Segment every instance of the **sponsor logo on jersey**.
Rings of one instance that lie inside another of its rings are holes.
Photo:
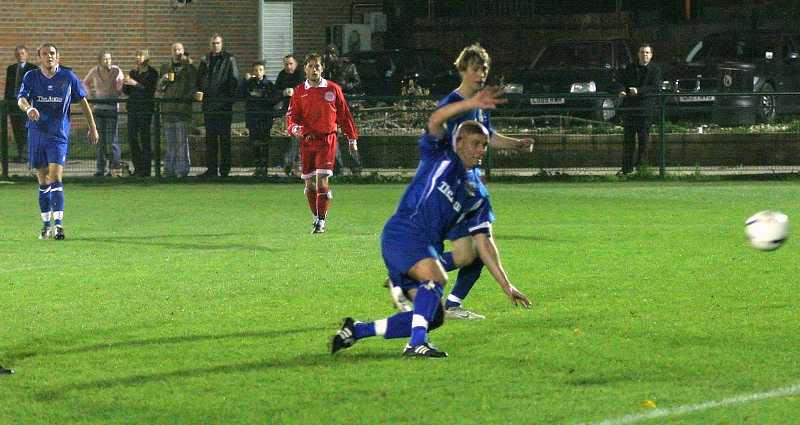
[[[62,103],[64,99],[65,98],[53,96],[43,96],[39,95],[36,99],[36,102],[41,103]]]
[[[437,189],[453,204],[453,208],[456,212],[460,212],[461,208],[461,204],[457,201],[454,200],[455,196],[453,191],[447,182],[443,181],[438,185]]]

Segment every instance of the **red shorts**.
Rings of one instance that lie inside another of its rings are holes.
[[[300,152],[302,168],[302,179],[309,179],[319,174],[323,175],[332,176],[335,162],[337,146],[337,134],[334,133],[326,135],[306,136],[301,139],[300,148]]]

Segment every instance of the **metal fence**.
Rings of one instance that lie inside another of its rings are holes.
[[[770,124],[751,124],[750,115],[759,106],[757,93],[726,93],[716,95],[717,100],[707,105],[687,105],[676,101],[677,95],[660,94],[659,107],[653,111],[654,124],[651,130],[648,172],[662,176],[670,174],[707,174],[800,173],[800,126],[794,122],[792,111]],[[532,96],[512,95],[505,106],[492,112],[492,122],[496,131],[514,137],[532,138],[535,142],[533,152],[490,151],[483,165],[489,176],[578,175],[613,175],[620,169],[622,158],[622,128],[619,117],[626,109],[618,107],[606,107],[604,111],[569,106],[572,95],[564,94],[564,104],[542,105],[531,101]],[[344,142],[343,163],[337,174],[412,174],[418,162],[417,141],[438,99],[430,97],[388,97],[378,98],[347,96],[359,133],[360,169],[349,156]],[[65,177],[91,176],[95,173],[96,149],[86,141],[87,126],[77,106],[73,111],[71,138]],[[253,176],[256,164],[248,138],[243,104],[237,103],[233,110],[231,176]],[[2,125],[0,129],[0,160],[3,178],[30,176],[32,172],[27,163],[15,162],[16,158],[27,154],[18,152],[5,115],[18,111],[15,102],[4,101],[2,105]],[[285,156],[292,142],[285,131],[285,121],[280,110],[274,110],[274,123],[268,150],[267,173],[274,176],[289,176]],[[205,172],[205,151],[203,117],[199,103],[195,103],[189,138],[191,162],[190,177]],[[160,115],[156,113],[152,128],[154,178],[161,177],[165,152],[162,140]],[[120,99],[119,132],[123,161],[130,165],[130,152],[128,142],[126,100]],[[754,104],[742,110],[740,103],[725,100],[753,96]],[[609,121],[598,119],[604,112],[617,115]],[[733,117],[748,124],[732,126]],[[794,93],[775,93],[785,95],[798,95]]]

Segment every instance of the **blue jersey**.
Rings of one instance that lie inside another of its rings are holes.
[[[457,226],[463,226],[471,232],[484,228],[488,228],[494,217],[492,213],[487,191],[481,189],[482,185],[474,172],[465,169],[449,139],[439,139],[426,133],[420,140],[421,161],[414,177],[402,197],[395,215],[412,222],[428,242],[437,246],[443,243],[450,231]]]
[[[26,73],[23,79],[18,98],[26,98],[39,112],[41,118],[37,121],[28,120],[27,127],[32,130],[68,140],[70,132],[70,119],[69,112],[71,103],[76,102],[86,97],[86,93],[78,79],[73,72],[59,67],[55,74],[50,78],[46,77],[41,69],[32,70]]]
[[[477,108],[468,113],[453,117],[446,121],[444,139],[447,140],[452,140],[452,133],[459,125],[465,121],[472,120],[476,121],[484,125],[491,135],[494,131],[491,125],[491,121],[489,112],[483,109]],[[480,178],[481,172],[477,167],[469,172],[469,179],[474,182],[477,189],[483,193],[484,197],[488,199],[489,195],[487,189]],[[439,102],[437,109],[441,108],[449,104],[459,102],[465,100],[457,91],[453,91]],[[452,230],[446,239],[451,240],[455,240],[469,235],[472,230],[467,227],[462,225]],[[495,218],[490,206],[487,215],[489,222],[494,222]],[[420,151],[424,148],[420,140]]]
[[[468,113],[450,118],[445,124],[445,134],[443,137],[448,140],[452,137],[452,133],[457,127],[461,123],[468,120],[474,120],[484,125],[488,130],[490,135],[494,133],[492,126],[489,112],[483,109],[477,108]],[[459,102],[465,100],[457,91],[453,91],[440,101],[436,109],[439,109],[448,104]]]

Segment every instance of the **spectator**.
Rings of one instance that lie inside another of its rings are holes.
[[[302,67],[298,67],[297,59],[291,54],[284,56],[283,64],[284,68],[279,73],[275,81],[275,87],[278,92],[283,98],[280,104],[281,110],[285,113],[288,108],[290,100],[295,88],[304,82],[305,75]],[[299,152],[300,138],[291,136],[289,149],[284,156],[283,171],[288,175],[292,175],[294,170],[300,171],[300,156]]]
[[[93,111],[97,124],[99,135],[97,146],[96,178],[108,174],[110,168],[118,167],[121,161],[121,149],[119,144],[118,127],[118,116],[119,104],[115,102],[108,102],[108,100],[117,100],[121,94],[124,78],[122,70],[117,66],[112,64],[112,56],[110,50],[102,49],[98,55],[99,66],[91,69],[83,80],[83,84],[91,99],[107,101],[93,104]],[[109,155],[108,149],[110,149],[110,160]]]
[[[325,69],[324,78],[339,84],[345,93],[359,93],[361,86],[360,78],[354,64],[341,58],[337,47],[333,44],[329,44],[326,48],[323,58]],[[353,175],[360,175],[363,169],[358,153],[349,155],[347,161]],[[341,152],[337,144],[335,173],[345,167],[345,162]]]
[[[274,107],[277,100],[276,91],[272,82],[265,76],[265,62],[257,61],[252,64],[252,74],[246,74],[245,79],[239,84],[237,97],[246,101],[245,107],[246,111],[245,121],[249,134],[249,139],[256,162],[256,170],[253,176],[267,176],[268,153],[270,138],[270,132],[272,128],[274,115]]]
[[[323,78],[336,83],[341,86],[345,93],[358,93],[361,87],[361,83],[359,75],[355,66],[352,62],[345,60],[340,57],[338,48],[333,44],[329,44],[326,48],[323,57],[323,62],[326,70]]]
[[[78,103],[89,125],[88,140],[91,144],[97,143],[99,137],[92,111],[86,98],[86,92],[75,74],[68,70],[59,68],[60,59],[57,47],[51,43],[43,43],[37,50],[42,68],[25,74],[18,97],[18,106],[28,117],[27,125],[30,145],[30,167],[35,168],[39,187],[39,207],[44,224],[39,239],[47,239],[52,237],[56,240],[65,240],[65,235],[63,227],[64,205],[64,194],[62,181],[70,137],[70,118],[69,111],[71,103]]]
[[[623,177],[633,172],[634,168],[639,171],[647,164],[649,135],[650,128],[652,124],[652,112],[656,105],[656,97],[652,95],[660,90],[661,84],[661,70],[651,62],[653,55],[652,47],[647,43],[641,43],[637,52],[638,59],[637,63],[628,65],[620,74],[618,81],[618,95],[622,100],[621,116],[624,130],[622,168],[617,176]]]
[[[39,68],[27,60],[28,55],[25,45],[20,45],[15,48],[14,52],[17,63],[7,66],[5,88],[5,99],[16,103],[17,97],[22,83],[23,77],[27,72]],[[22,162],[26,161],[28,157],[27,136],[27,129],[25,126],[27,119],[23,111],[13,108],[9,105],[8,113],[17,150],[17,154],[15,158],[15,162]]]
[[[328,179],[333,173],[337,144],[337,123],[349,140],[350,152],[355,155],[357,148],[357,132],[351,115],[340,86],[322,77],[324,68],[320,55],[313,53],[305,57],[304,66],[307,77],[305,83],[297,87],[292,95],[287,115],[287,130],[290,135],[302,138],[300,147],[302,166],[302,177],[305,181],[305,191],[310,208],[314,218],[312,233],[323,233],[329,204],[332,195],[328,185]]]
[[[182,43],[176,41],[171,48],[172,56],[170,62],[161,66],[160,73],[161,77],[159,81],[157,90],[159,97],[163,98],[161,105],[161,116],[163,121],[164,137],[166,148],[164,175],[168,177],[184,177],[188,175],[191,166],[188,137],[189,128],[192,118],[192,106],[196,90],[197,70],[185,51]]]
[[[152,158],[151,135],[154,110],[153,100],[159,76],[158,71],[149,65],[150,58],[148,49],[139,49],[135,53],[136,67],[124,78],[123,92],[129,99],[126,105],[128,115],[127,120],[127,128],[135,176],[146,177],[151,176]]]
[[[223,38],[216,33],[211,36],[210,43],[210,51],[201,59],[198,71],[197,84],[198,90],[203,93],[202,104],[206,134],[206,160],[207,170],[201,175],[205,177],[228,176],[231,168],[231,137],[232,109],[239,81],[239,74],[236,59],[233,55],[223,50]]]

